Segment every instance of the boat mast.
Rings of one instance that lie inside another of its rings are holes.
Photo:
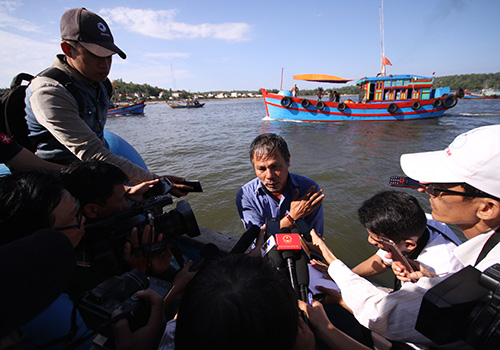
[[[379,7],[379,18],[380,28],[381,48],[381,76],[386,76],[386,72],[385,57],[385,53],[384,24],[384,23],[383,0],[381,0],[381,4]]]
[[[176,83],[173,71],[173,67],[171,62],[171,71],[173,86],[173,91],[177,91],[176,88]]]

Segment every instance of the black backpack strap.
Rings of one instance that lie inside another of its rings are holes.
[[[474,265],[475,266],[477,266],[487,255],[500,241],[500,229],[497,229],[494,233],[487,241],[484,245]]]
[[[48,77],[57,81],[67,89],[73,96],[77,102],[78,106],[79,114],[83,114],[84,105],[83,98],[71,79],[65,72],[55,67],[49,67],[37,75],[39,76]]]

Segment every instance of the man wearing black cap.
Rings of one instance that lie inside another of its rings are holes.
[[[83,160],[96,159],[108,161],[120,167],[128,176],[131,184],[153,179],[153,174],[122,157],[111,153],[104,137],[104,127],[106,122],[110,96],[111,86],[107,77],[110,71],[113,54],[117,54],[123,59],[127,58],[125,53],[117,47],[107,23],[98,15],[84,8],[76,8],[66,11],[62,16],[60,26],[62,42],[61,47],[64,54],[58,54],[53,66],[70,78],[70,84],[60,84],[60,79],[44,76],[43,72],[32,81],[26,92],[26,115],[32,143],[37,146],[36,154],[43,159],[66,165],[78,159]],[[172,182],[183,182],[179,178],[169,177]]]

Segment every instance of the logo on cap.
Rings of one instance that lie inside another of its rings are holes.
[[[102,31],[102,32],[106,32],[107,30],[106,26],[101,22],[100,21],[97,25],[98,29]]]

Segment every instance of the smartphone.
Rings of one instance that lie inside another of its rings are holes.
[[[379,235],[378,240],[383,244],[387,246],[392,255],[392,260],[396,261],[400,261],[410,273],[414,272],[413,268],[408,261],[401,251],[397,246],[394,241],[383,236]]]
[[[266,217],[266,229],[265,240],[267,240],[270,236],[274,236],[275,234],[280,233],[280,220],[277,218],[268,217],[267,219]]]
[[[172,184],[167,177],[160,177],[158,182],[144,194],[144,198],[149,198],[155,196],[164,195],[168,193],[172,187]]]
[[[186,180],[186,181],[181,184],[183,184],[188,186],[193,187],[193,190],[188,190],[188,192],[203,192],[200,181],[198,180]]]
[[[416,188],[423,188],[424,186],[419,183],[419,182],[408,177],[398,176],[391,176],[389,182],[389,186],[401,187]]]
[[[310,228],[306,221],[302,218],[295,220],[295,225],[298,229],[299,230],[301,235],[303,236],[306,241],[311,242],[312,242],[312,238],[310,234],[311,229]]]

